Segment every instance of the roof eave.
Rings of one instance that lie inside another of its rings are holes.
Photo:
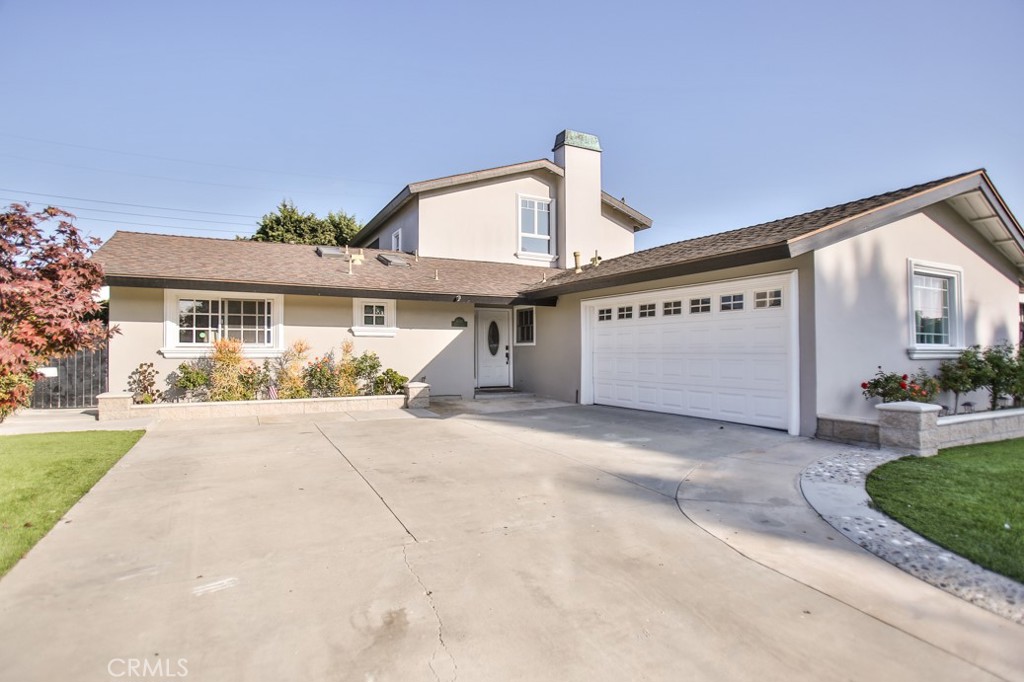
[[[366,246],[362,242],[368,239],[393,215],[413,197],[423,192],[454,187],[522,173],[545,171],[560,176],[564,176],[564,169],[545,158],[525,162],[467,173],[449,176],[413,183],[407,186],[380,211],[352,238],[351,243],[355,246]]]
[[[635,224],[633,228],[635,232],[650,228],[653,224],[653,220],[622,201],[616,199],[607,192],[602,191],[602,202],[632,220]]]
[[[559,296],[567,294],[626,285],[737,267],[788,259],[794,256],[786,243],[777,243],[761,247],[728,253],[717,256],[661,266],[590,278],[534,289],[525,293],[526,298]]]
[[[979,189],[988,182],[984,179],[984,171],[980,169],[969,174],[962,176],[940,185],[827,225],[815,230],[790,239],[788,243],[794,256],[818,249],[858,235],[915,213],[927,207],[968,192]]]
[[[103,283],[112,286],[167,289],[210,290],[280,294],[364,298],[372,297],[405,300],[453,302],[455,297],[459,297],[460,302],[494,305],[515,305],[527,301],[519,292],[502,296],[459,292],[429,292],[350,287],[315,286],[268,282],[252,282],[231,280],[191,279],[106,274]],[[547,302],[530,300],[530,305],[554,305]]]

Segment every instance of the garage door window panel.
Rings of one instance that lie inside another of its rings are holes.
[[[782,289],[775,289],[773,290],[755,292],[754,297],[755,309],[782,308]]]
[[[724,312],[733,311],[739,311],[744,309],[744,294],[728,294],[720,296],[720,310]]]
[[[690,301],[689,310],[691,314],[711,313],[711,297],[702,297],[700,298],[691,298]]]

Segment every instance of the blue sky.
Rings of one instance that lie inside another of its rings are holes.
[[[654,218],[656,227],[637,238],[641,248],[782,217],[985,166],[1013,211],[1024,219],[1024,3],[1019,0],[806,2],[621,3],[567,2],[470,3],[466,2],[144,2],[0,0],[0,81],[6,100],[0,111],[0,206],[15,200],[69,207],[85,230],[104,239],[120,228],[227,238],[253,232],[255,219],[287,196],[305,211],[346,210],[365,222],[408,182],[549,156],[555,134],[566,127],[596,133],[603,143],[604,188]]]

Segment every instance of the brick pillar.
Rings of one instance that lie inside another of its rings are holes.
[[[405,403],[405,408],[428,408],[430,404],[430,384],[419,382],[410,382],[403,386],[406,398]]]
[[[107,392],[97,395],[98,407],[98,421],[120,420],[132,418],[130,411],[133,402],[133,394],[126,392]]]
[[[912,402],[895,402],[876,405],[879,415],[879,443],[881,448],[919,456],[929,456],[937,453],[938,436],[937,421],[941,409],[940,405]]]

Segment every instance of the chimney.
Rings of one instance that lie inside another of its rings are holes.
[[[557,194],[556,221],[558,240],[559,267],[570,268],[569,253],[593,249],[601,227],[601,147],[597,136],[571,130],[564,130],[556,136],[554,148],[554,162],[564,169],[564,177]]]

